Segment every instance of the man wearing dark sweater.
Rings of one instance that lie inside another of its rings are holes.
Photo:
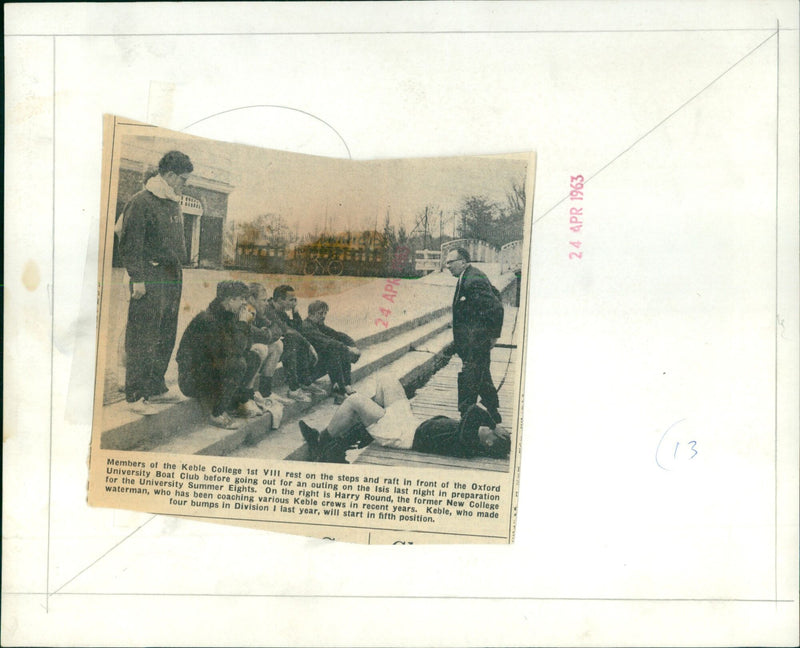
[[[164,378],[175,343],[182,286],[182,266],[185,255],[182,215],[180,203],[181,194],[193,167],[189,157],[178,151],[170,151],[161,158],[157,173],[148,179],[144,189],[132,197],[114,228],[119,240],[119,250],[130,279],[130,297],[126,333],[126,372],[125,391],[126,399],[140,414],[155,413],[154,402],[172,402]]]
[[[255,403],[252,383],[262,362],[259,354],[251,351],[251,330],[252,312],[245,306],[249,293],[248,285],[238,281],[223,281],[218,284],[215,298],[206,310],[196,315],[184,332],[178,349],[179,385],[184,395],[204,400],[211,408],[210,422],[215,426],[230,429],[237,427],[229,415],[233,413],[246,418],[259,415],[268,409],[273,414],[273,427],[277,427],[275,419],[279,419],[282,412],[275,406],[261,408]]]

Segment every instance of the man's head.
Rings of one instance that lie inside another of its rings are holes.
[[[188,156],[180,151],[170,151],[163,156],[159,162],[158,168],[158,172],[175,193],[181,194],[184,187],[189,176],[193,170],[193,166]]]
[[[224,309],[230,312],[238,313],[246,302],[249,295],[249,291],[248,287],[244,282],[229,280],[225,280],[218,283],[216,292],[217,298]]]
[[[504,458],[509,456],[510,452],[510,432],[501,426],[497,425],[494,429],[488,426],[480,426],[478,429],[478,436],[481,449],[486,456],[498,458]]]
[[[286,285],[281,285],[274,288],[272,300],[276,307],[280,310],[287,311],[292,310],[296,307],[297,299],[293,287]]]
[[[263,285],[258,283],[251,283],[249,286],[249,292],[248,301],[254,308],[257,314],[263,317],[267,307],[268,299],[267,291]]]
[[[308,305],[308,320],[318,324],[323,324],[330,307],[326,302],[319,300],[315,300]]]
[[[449,270],[453,276],[459,277],[471,260],[469,254],[464,248],[457,247],[450,250],[447,255],[445,261],[445,265]]]

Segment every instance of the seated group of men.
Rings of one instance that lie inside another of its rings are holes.
[[[195,316],[183,334],[177,354],[180,389],[184,395],[204,400],[211,408],[210,423],[226,429],[237,427],[232,416],[249,418],[270,411],[275,429],[280,425],[282,406],[289,399],[309,403],[312,396],[327,393],[312,383],[326,373],[330,377],[334,398],[341,403],[351,392],[351,364],[359,359],[360,351],[350,337],[325,325],[328,306],[324,301],[313,301],[308,308],[308,317],[304,320],[298,312],[296,296],[291,285],[276,286],[270,299],[262,284],[228,280],[218,283],[215,297],[206,310]],[[288,388],[286,398],[272,393],[272,379],[279,361],[283,364]]]
[[[279,427],[287,399],[310,402],[312,395],[326,394],[312,382],[327,372],[331,382],[333,395],[340,406],[322,433],[299,421],[300,430],[308,446],[310,461],[346,463],[345,454],[348,449],[375,442],[383,446],[458,457],[508,457],[510,449],[510,435],[486,409],[475,403],[457,419],[439,416],[417,423],[402,385],[395,379],[380,377],[373,398],[355,392],[351,385],[351,365],[359,359],[360,351],[350,337],[325,325],[328,306],[324,301],[311,301],[305,321],[299,314],[294,290],[288,285],[277,286],[269,299],[263,285],[255,283],[248,285],[239,281],[222,281],[217,286],[216,297],[204,311],[195,316],[183,334],[177,354],[180,388],[184,395],[200,399],[210,406],[210,423],[229,430],[237,427],[232,416],[249,418],[271,412],[273,429]],[[272,392],[272,379],[279,361],[283,364],[288,385],[286,399]]]

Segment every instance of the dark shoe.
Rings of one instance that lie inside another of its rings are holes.
[[[337,463],[348,464],[345,455],[347,449],[341,440],[333,437],[325,430],[319,436],[319,451],[317,461],[328,463]]]
[[[319,431],[306,424],[302,419],[298,423],[301,433],[309,449],[309,460],[313,461],[317,461],[319,457],[319,441],[320,435]]]

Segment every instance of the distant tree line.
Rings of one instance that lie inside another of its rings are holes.
[[[523,180],[517,181],[512,180],[506,192],[506,202],[491,201],[487,195],[467,195],[463,197],[457,210],[446,215],[435,205],[427,205],[416,214],[416,224],[409,232],[402,223],[395,227],[388,212],[381,231],[376,232],[390,258],[395,250],[412,250],[408,264],[413,264],[414,251],[424,249],[438,249],[442,244],[455,238],[476,238],[499,247],[509,242],[522,238],[524,229],[525,189]],[[299,236],[280,214],[262,214],[249,221],[228,222],[225,233],[224,251],[226,263],[233,264],[236,245],[257,245],[282,248],[311,243],[327,234]],[[353,237],[363,236],[364,232],[352,232]]]

